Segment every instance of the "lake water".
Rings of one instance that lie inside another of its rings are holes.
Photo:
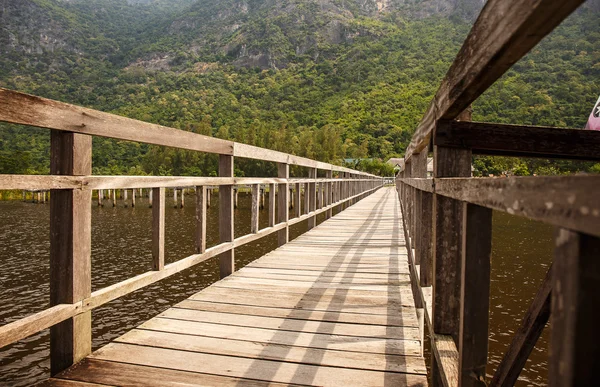
[[[552,251],[552,229],[548,226],[496,212],[494,218],[490,323],[490,356],[488,372],[497,366],[537,289],[551,261]],[[0,201],[0,326],[44,309],[49,303],[49,205]],[[105,208],[94,206],[92,213],[92,282],[94,290],[116,283],[151,269],[151,213],[147,200],[138,198],[135,208],[125,208],[121,201],[114,209],[107,200]],[[214,282],[218,279],[218,260],[211,259],[190,269],[93,310],[93,348],[99,347]],[[28,386],[49,377],[49,332],[46,330],[0,350],[0,386]],[[185,209],[174,209],[171,201],[167,200],[166,219],[166,263],[194,254],[194,235],[195,219],[194,196],[187,196]],[[526,365],[518,385],[546,385],[546,376],[548,339],[545,331]],[[236,266],[241,267],[276,247],[276,234],[236,249]],[[235,235],[240,236],[250,232],[250,196],[240,192],[239,207],[236,211]],[[208,247],[218,243],[218,194],[213,194],[207,217],[208,231]],[[290,228],[290,238],[295,237],[306,231],[306,221]],[[267,210],[261,212],[261,229],[267,226]]]

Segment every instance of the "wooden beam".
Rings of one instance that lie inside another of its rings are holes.
[[[500,124],[458,121],[440,121],[437,126],[434,138],[434,145],[472,148],[474,154],[498,155],[524,157],[534,157],[588,160],[596,161],[600,160],[600,132],[587,130]]]
[[[153,270],[159,271],[163,269],[165,257],[164,251],[165,241],[165,197],[166,195],[164,186],[159,188],[153,188],[153,205],[152,209],[153,223],[152,251],[153,261]]]
[[[529,356],[541,334],[550,316],[552,281],[552,266],[551,266],[524,317],[519,329],[515,334],[507,351],[495,372],[492,380],[490,386],[513,387]]]
[[[294,206],[295,213],[295,217],[299,217],[302,215],[301,198],[301,189],[302,191],[301,183],[296,183],[295,186],[295,190],[294,195],[295,199],[295,208]]]
[[[278,223],[287,223],[289,219],[289,207],[288,203],[289,201],[288,197],[289,193],[288,184],[287,182],[278,185],[278,206],[277,204],[278,215],[277,219]],[[289,241],[289,227],[286,227],[278,232],[278,246],[281,246],[285,244]],[[278,177],[288,180],[289,176],[289,164],[279,163],[278,166]]]
[[[489,310],[492,233],[492,210],[468,203],[463,203],[463,215],[461,279],[460,307],[459,354],[459,386],[467,387],[472,386],[486,386],[486,371],[489,330],[488,332]]]
[[[484,7],[444,79],[416,131],[406,152],[407,158],[420,151],[428,145],[437,120],[442,119],[454,119],[496,81],[515,63],[528,52],[581,4],[585,0],[534,0],[525,2],[521,0],[489,0]]]
[[[204,253],[206,249],[206,235],[207,229],[206,225],[207,209],[207,188],[204,186],[197,186],[196,189],[196,253]]]
[[[221,243],[229,242],[233,242],[234,238],[234,210],[233,185],[219,186],[219,239]],[[220,271],[220,278],[224,278],[231,274],[235,271],[234,256],[234,250],[232,249],[223,253],[220,257],[220,261],[219,265]],[[233,156],[221,154],[219,157],[219,177],[233,177],[234,173],[234,160]]]
[[[600,332],[597,327],[600,316],[600,293],[598,289],[600,282],[600,238],[563,229],[559,229],[556,236],[552,291],[551,313],[551,346],[549,368],[549,386],[590,386],[597,385],[598,377],[597,372],[600,365]]]
[[[71,190],[52,190],[50,201],[50,306],[62,304],[75,304],[90,296],[91,292],[91,213],[92,191]],[[91,353],[91,313],[87,312],[66,320],[50,328],[50,352],[51,374],[54,375],[62,371]],[[67,132],[51,131],[51,149],[50,172],[56,175],[91,175],[92,147],[92,140],[90,136]]]
[[[334,183],[330,181],[326,183],[326,188],[325,195],[326,197],[325,202],[325,206],[330,206],[332,203],[332,199],[333,189]],[[328,170],[327,172],[326,170],[326,179],[331,180],[333,176],[333,174],[332,170]],[[326,213],[326,219],[328,219],[332,217],[332,209],[328,209]]]
[[[268,219],[268,226],[271,227],[275,225],[276,223],[276,211],[275,213],[276,205],[276,184],[269,184],[269,198]]]

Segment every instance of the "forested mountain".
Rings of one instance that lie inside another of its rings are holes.
[[[0,86],[170,126],[338,163],[345,159],[385,159],[402,154],[415,128],[483,4],[484,0],[18,0],[0,0]],[[597,22],[600,1],[594,0],[575,13],[507,74],[474,105],[476,120],[573,127],[582,127],[600,90],[600,27]],[[181,151],[95,138],[94,149],[94,173],[213,174],[215,158]],[[0,173],[48,173],[48,131],[2,125],[0,132]],[[487,158],[476,161],[482,173],[498,173],[506,169],[517,173],[557,173],[575,167],[590,168],[585,164],[510,161]],[[254,174],[257,164],[241,162],[237,174]],[[379,168],[372,161],[362,168]]]

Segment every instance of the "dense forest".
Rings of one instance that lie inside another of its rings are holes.
[[[389,175],[388,158],[402,156],[413,132],[469,30],[483,2],[479,0],[369,1],[307,0],[137,0],[25,0],[17,2],[0,0],[0,86],[193,132],[215,136]],[[500,80],[474,104],[474,120],[507,123],[583,128],[600,89],[600,28],[594,2],[576,12]],[[215,157],[148,145],[94,138],[93,169],[96,174],[214,175]],[[0,173],[44,174],[49,172],[49,131],[0,123]],[[476,174],[556,174],[577,171],[600,172],[600,164],[482,157],[475,159]],[[250,161],[238,162],[237,175],[253,175],[266,166]]]

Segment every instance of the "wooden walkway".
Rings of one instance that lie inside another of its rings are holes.
[[[305,234],[178,304],[96,351],[80,363],[47,382],[48,386],[133,385],[164,386],[253,386],[274,385],[359,386],[418,386],[427,384],[419,327],[411,286],[399,204],[394,188],[383,188]]]

